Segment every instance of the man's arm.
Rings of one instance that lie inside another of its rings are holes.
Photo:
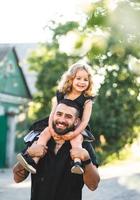
[[[21,182],[26,179],[29,174],[29,173],[20,163],[16,163],[14,167],[13,168],[13,173],[15,182],[17,183]],[[34,143],[33,145],[29,147],[26,151],[29,155],[30,156],[33,158],[34,157],[40,157],[40,158],[44,156],[47,152],[47,146],[41,145]]]
[[[92,164],[92,161],[91,163],[85,166],[84,172],[83,176],[84,182],[89,189],[93,191],[97,188],[100,180],[100,177],[96,166]]]
[[[83,178],[84,182],[89,189],[93,191],[98,187],[98,184],[100,180],[100,177],[96,166],[91,162],[90,163],[90,158],[89,154],[87,150],[83,148],[74,148],[70,150],[71,157],[74,161],[74,158],[78,158],[84,163],[85,163]],[[87,161],[89,162],[86,162]]]

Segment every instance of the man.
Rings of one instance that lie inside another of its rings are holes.
[[[95,155],[91,144],[87,142],[83,142],[83,148],[75,148],[71,149],[71,144],[67,141],[59,140],[59,137],[53,137],[48,143],[48,147],[42,146],[35,144],[27,148],[26,152],[31,158],[36,156],[41,158],[38,164],[37,169],[37,173],[31,175],[31,200],[82,200],[82,190],[84,183],[92,191],[96,189],[100,180],[97,168],[97,164]],[[76,127],[79,121],[78,115],[78,111],[75,105],[72,104],[70,100],[62,100],[58,105],[55,111],[53,118],[53,126],[56,132],[60,134],[65,133],[71,129],[71,128]],[[13,169],[14,177],[15,182],[20,182],[24,180],[28,175],[28,173],[18,162]],[[79,158],[82,162],[84,169],[84,175],[71,174],[71,165],[74,158]]]

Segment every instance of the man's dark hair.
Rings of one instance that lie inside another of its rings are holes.
[[[37,121],[33,123],[29,129],[29,131],[33,131],[32,130],[41,132],[42,131],[48,126],[48,117]],[[76,113],[77,117],[81,116],[80,115],[80,109],[78,105],[76,103],[69,99],[62,99],[58,104],[62,103],[68,106],[73,107],[75,108],[77,112]]]
[[[76,112],[78,118],[80,115],[80,108],[73,100],[67,99],[63,99],[60,101],[59,102],[60,105],[61,103],[66,105],[70,107],[74,107],[76,109],[77,113]]]

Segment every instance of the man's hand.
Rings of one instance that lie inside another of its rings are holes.
[[[26,179],[29,174],[29,172],[25,170],[25,169],[20,163],[16,163],[14,167],[13,168],[14,179],[16,183],[22,182],[22,181]]]
[[[29,155],[29,156],[34,157],[39,157],[40,158],[44,156],[47,152],[48,147],[43,145],[38,144],[37,145],[35,141],[33,144],[33,145],[28,148],[27,151]]]
[[[90,157],[88,151],[86,149],[78,147],[74,148],[73,147],[70,151],[70,154],[73,161],[75,158],[78,158],[82,161],[88,160]]]

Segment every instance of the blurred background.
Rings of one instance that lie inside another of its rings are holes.
[[[93,145],[96,151],[100,166],[107,166],[111,164],[117,165],[122,161],[130,160],[130,163],[139,162],[140,158],[140,26],[139,22],[140,16],[140,0],[80,0],[68,2],[62,0],[58,1],[53,0],[49,4],[42,0],[34,2],[20,2],[15,0],[11,2],[7,0],[1,3],[1,7],[0,20],[1,24],[0,29],[0,169],[13,166],[16,160],[15,155],[24,148],[24,144],[23,139],[32,123],[49,115],[51,108],[51,100],[55,94],[57,83],[64,71],[72,64],[80,60],[84,60],[91,65],[94,71],[94,76],[96,97],[90,122],[93,134],[96,139]]]

